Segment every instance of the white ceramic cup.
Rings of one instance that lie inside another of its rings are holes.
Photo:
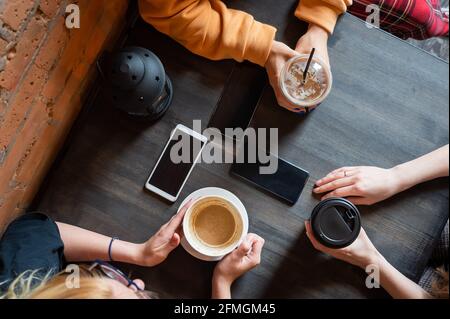
[[[183,224],[183,232],[185,243],[189,244],[188,250],[193,255],[203,260],[212,261],[216,261],[221,259],[239,246],[248,233],[248,217],[245,211],[239,210],[233,202],[221,196],[215,195],[208,195],[196,199],[189,207],[184,217]],[[194,225],[193,214],[199,206],[210,201],[214,204],[218,204],[222,203],[232,214],[234,219],[235,225],[234,233],[230,240],[226,244],[218,246],[209,245],[200,239],[193,229]]]

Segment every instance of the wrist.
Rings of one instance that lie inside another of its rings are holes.
[[[234,281],[231,277],[217,270],[217,267],[214,271],[213,276],[213,282],[216,282],[221,284],[222,285],[226,285],[231,286]]]
[[[362,268],[365,272],[367,268],[369,266],[374,266],[380,268],[384,258],[376,249],[371,249],[368,253],[361,261],[358,266]]]
[[[377,251],[375,251],[370,260],[366,265],[366,266],[362,268],[364,272],[368,275],[374,274],[378,274],[381,278],[382,274],[386,272],[387,267],[390,265],[384,257]]]
[[[272,62],[273,57],[279,54],[280,50],[279,42],[275,40],[272,41],[272,42],[270,51],[265,64],[265,67]]]
[[[315,24],[310,24],[307,32],[316,37],[318,37],[322,39],[328,40],[329,36],[329,35],[328,31],[321,27]]]
[[[212,281],[212,298],[215,299],[227,299],[231,298],[231,286],[233,281],[226,277],[219,274],[214,273]]]
[[[143,244],[132,244],[131,250],[130,254],[134,264],[141,266],[146,266],[148,263],[149,256],[145,252],[145,243],[141,243]]]
[[[143,245],[139,244],[132,243],[116,239],[111,245],[110,255],[108,252],[108,259],[112,259],[114,261],[127,263],[139,265],[142,265],[143,259]]]
[[[408,178],[411,175],[408,171],[408,167],[404,164],[400,164],[390,169],[390,171],[393,177],[393,183],[392,181],[393,186],[395,189],[395,193],[398,193],[403,191],[411,187],[412,186]]]

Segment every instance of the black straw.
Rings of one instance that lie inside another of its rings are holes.
[[[315,48],[312,48],[312,49],[309,56],[306,66],[303,73],[303,85],[306,81],[306,80],[309,68],[313,57],[315,52]]]

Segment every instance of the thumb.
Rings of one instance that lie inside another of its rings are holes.
[[[178,233],[174,233],[172,237],[169,242],[168,248],[171,250],[172,250],[177,247],[180,243],[180,237]]]
[[[303,39],[303,37],[300,37],[295,46],[295,51],[299,52],[306,51],[302,48],[305,46]]]
[[[249,252],[252,246],[250,241],[248,239],[244,239],[244,240],[238,248],[237,251],[240,256],[246,256]]]

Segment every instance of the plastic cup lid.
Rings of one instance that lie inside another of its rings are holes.
[[[314,209],[311,216],[311,225],[316,239],[324,245],[331,248],[342,248],[347,246],[354,242],[358,236],[361,228],[361,218],[357,207],[347,200],[342,198],[330,198],[319,203]]]

